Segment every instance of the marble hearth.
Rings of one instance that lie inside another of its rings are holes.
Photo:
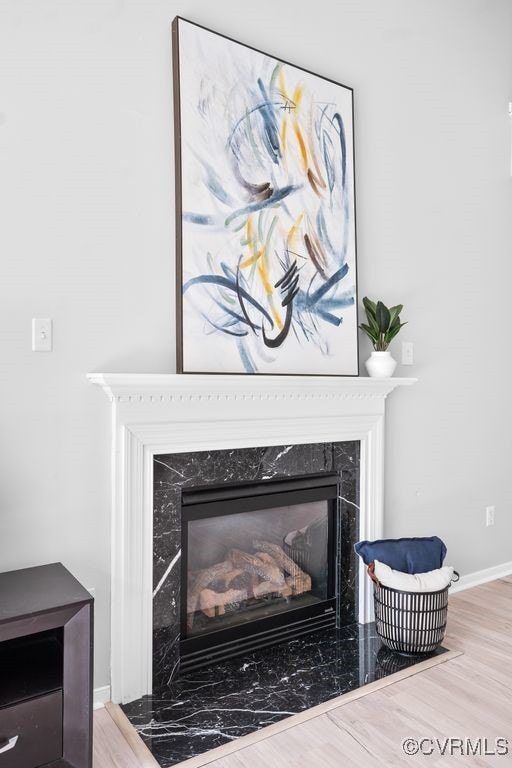
[[[173,612],[173,578],[181,554],[169,544],[172,540],[172,499],[181,483],[175,476],[176,469],[184,474],[186,483],[201,467],[210,477],[215,467],[215,457],[222,455],[224,470],[258,477],[294,471],[294,466],[328,466],[348,476],[359,453],[359,500],[354,481],[344,503],[345,525],[351,527],[351,541],[356,533],[356,506],[359,501],[359,538],[376,538],[382,534],[383,507],[384,409],[386,396],[396,387],[414,383],[413,379],[386,379],[309,377],[91,374],[88,380],[101,386],[111,400],[113,492],[112,525],[112,652],[111,663],[112,701],[127,704],[161,692],[161,686],[169,681],[178,658],[172,642]],[[348,575],[339,610],[344,622],[356,617],[361,624],[372,621],[372,593],[359,568],[358,588],[354,594],[355,565],[347,550],[343,556]],[[159,632],[166,633],[166,652],[159,650]],[[203,457],[190,474],[190,455]],[[330,644],[331,661],[337,658],[336,643]]]
[[[197,756],[306,710],[413,665],[424,659],[400,656],[383,647],[375,633],[374,624],[357,624],[307,635],[285,644],[273,646],[270,661],[268,650],[251,653],[181,677],[169,686],[156,689],[153,694],[123,706],[123,710],[162,768],[169,768],[184,760]],[[433,656],[443,654],[446,649],[440,648]]]

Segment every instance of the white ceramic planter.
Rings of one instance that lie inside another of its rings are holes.
[[[384,351],[372,351],[370,358],[365,362],[369,377],[382,378],[391,377],[395,370],[397,363],[388,350]]]

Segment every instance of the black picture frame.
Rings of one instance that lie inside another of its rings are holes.
[[[357,238],[356,190],[355,167],[354,108],[354,89],[331,78],[323,76],[254,47],[241,42],[207,27],[177,15],[172,22],[172,57],[173,79],[174,130],[175,178],[175,211],[176,277],[176,371],[181,374],[220,374],[306,376],[337,376],[353,378],[359,376],[359,349],[357,329],[359,324],[358,309]],[[183,202],[182,185],[183,177],[182,154],[181,88],[180,75],[180,23],[189,24],[202,31],[206,32],[290,67],[349,91],[351,96],[351,112],[350,116],[352,133],[350,160],[352,173],[351,180],[354,260],[353,269],[355,287],[354,296],[354,317],[355,327],[353,340],[354,352],[354,370],[350,372],[308,372],[270,371],[208,370],[187,370],[184,361],[183,275]]]

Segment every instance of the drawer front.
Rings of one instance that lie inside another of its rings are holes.
[[[59,691],[32,699],[0,710],[0,768],[38,768],[62,757],[63,706],[62,701],[62,692]]]

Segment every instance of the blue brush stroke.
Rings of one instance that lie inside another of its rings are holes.
[[[335,250],[331,241],[328,235],[327,230],[324,214],[322,208],[319,208],[318,213],[316,219],[316,224],[319,237],[320,241],[326,244],[328,249],[331,254],[335,254]]]
[[[314,311],[320,318],[332,325],[339,327],[343,321],[343,317],[338,317],[318,306]]]
[[[248,351],[243,344],[242,340],[240,338],[237,342],[238,351],[240,356],[241,361],[245,369],[246,373],[256,373],[256,367],[250,356]]]
[[[265,199],[251,204],[234,212],[227,217],[225,221],[225,227],[229,226],[234,219],[240,216],[255,212],[272,206],[279,202],[292,193],[302,188],[302,185],[288,185],[280,189],[274,190],[271,196]]]
[[[349,268],[346,263],[338,270],[315,291],[314,293],[310,295],[308,300],[313,307],[328,291],[345,277]]]
[[[339,297],[334,297],[327,299],[323,299],[321,302],[322,307],[325,309],[337,309],[349,307],[354,305],[355,301],[353,295],[346,295]]]
[[[336,113],[333,117],[333,124],[334,120],[338,124],[340,144],[342,156],[341,160],[342,170],[342,186],[343,192],[345,193],[346,183],[346,164],[347,160],[346,155],[346,141],[345,130],[343,120],[340,114]],[[345,261],[348,248],[349,230],[348,223],[350,217],[348,195],[344,193],[344,201],[343,207],[345,223],[341,257]]]
[[[231,278],[236,281],[236,275],[232,268],[225,262],[221,262],[220,266],[227,278]]]
[[[324,166],[326,170],[329,191],[332,193],[335,182],[335,173],[333,161],[334,146],[332,140],[326,130],[322,132],[322,153],[324,162]]]
[[[213,216],[200,214],[189,212],[183,212],[183,220],[192,223],[202,225],[209,225],[209,226],[217,224],[218,222],[217,218]]]
[[[221,202],[232,207],[234,203],[233,199],[226,191],[223,187],[220,180],[212,167],[203,161],[203,165],[205,173],[205,180],[204,182],[208,190]]]
[[[218,300],[214,299],[215,302],[220,309],[225,313],[229,315],[236,320],[246,325],[250,325],[254,329],[261,330],[261,326],[255,325],[250,322],[243,316],[237,313],[233,310],[228,307]]]
[[[265,105],[260,111],[264,125],[264,143],[267,149],[269,156],[277,166],[282,156],[280,147],[278,127],[276,118],[263,82],[259,77],[257,83],[264,100]]]
[[[333,117],[333,124],[334,122],[338,125],[340,144],[342,156],[341,160],[342,170],[342,187],[345,191],[346,181],[346,141],[345,130],[343,120],[339,113],[335,113]]]
[[[267,99],[265,101],[256,105],[246,112],[235,124],[227,140],[227,145],[234,151],[233,143],[235,136],[235,134],[242,123],[249,118],[250,115],[255,112],[265,112],[266,110],[271,112],[275,106],[281,106],[283,102],[275,101],[271,101]]]
[[[236,284],[238,274],[238,283],[242,285],[246,290],[250,290],[248,284],[242,272],[241,272],[239,268],[237,273],[225,262],[221,262],[220,266],[226,277],[232,279],[234,284]],[[242,261],[242,256],[240,256],[239,263]]]
[[[294,308],[299,313],[302,311],[307,311],[309,315],[316,315],[332,325],[339,326],[343,321],[343,317],[335,315],[329,310],[337,310],[351,306],[355,303],[354,297],[347,297],[337,300],[329,300],[321,299],[318,303],[311,305],[307,296],[303,292],[299,292],[294,301]]]
[[[183,295],[191,287],[195,285],[218,285],[232,290],[235,294],[239,293],[242,297],[260,311],[273,328],[274,323],[271,317],[264,307],[249,294],[246,290],[239,286],[237,287],[236,282],[224,277],[216,275],[201,275],[188,280],[183,287]]]
[[[239,337],[243,337],[248,335],[248,330],[239,331],[229,330],[229,323],[222,326],[216,323],[204,313],[201,313],[204,320],[210,324],[215,329],[232,336]]]
[[[315,291],[310,294],[300,290],[294,300],[294,307],[298,313],[303,312],[308,312],[310,316],[315,315],[321,318],[325,321],[333,325],[338,326],[342,323],[343,318],[335,315],[330,311],[352,306],[355,304],[354,296],[347,292],[343,296],[327,298],[325,294],[345,277],[348,272],[348,265],[345,264],[338,270]]]
[[[340,114],[336,113],[331,117],[327,112],[329,104],[321,109],[321,116],[318,122],[320,127],[324,120],[328,122],[329,126],[335,131],[340,146],[341,158],[341,173],[342,175],[341,184],[343,204],[343,219],[344,223],[343,230],[343,236],[341,248],[337,253],[333,246],[332,254],[338,257],[341,264],[345,263],[348,249],[350,230],[349,224],[350,220],[350,208],[349,204],[350,200],[346,185],[347,180],[346,176],[347,156],[347,152],[345,130],[343,120]],[[333,146],[328,132],[325,128],[322,132],[324,138],[322,142],[322,154],[325,165],[327,161],[324,149],[325,137],[329,136],[329,143]],[[325,237],[326,232],[322,233]],[[334,159],[333,162],[333,170],[334,168]]]

